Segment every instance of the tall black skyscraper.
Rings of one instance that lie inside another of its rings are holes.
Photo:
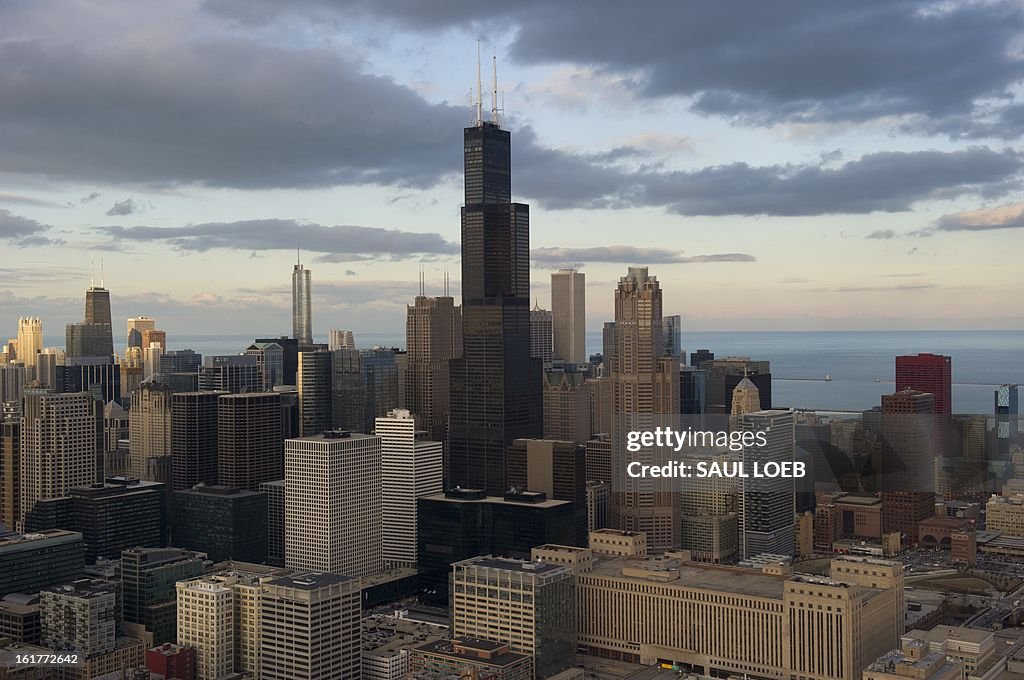
[[[530,354],[529,206],[511,202],[510,134],[495,121],[484,121],[478,113],[477,125],[464,129],[465,197],[461,223],[462,251],[463,358],[451,360],[451,398],[449,448],[446,470],[448,487],[479,488],[494,496],[506,492],[506,449],[515,439],[542,437],[542,367]]]

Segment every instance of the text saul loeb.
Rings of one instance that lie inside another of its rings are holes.
[[[800,461],[756,461],[672,461],[658,465],[645,464],[639,461],[632,461],[627,466],[627,474],[633,478],[709,478],[713,477],[734,478],[801,478],[805,476],[805,464]],[[727,449],[734,451],[764,447],[767,443],[767,433],[763,431],[724,432],[687,430],[679,431],[660,427],[649,431],[630,431],[627,436],[627,450],[634,453],[649,448],[668,448],[678,452],[684,447],[701,447]]]

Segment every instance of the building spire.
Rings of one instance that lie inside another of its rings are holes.
[[[492,57],[492,89],[491,122],[496,125],[499,125],[498,114],[498,88],[496,60],[496,48]]]
[[[481,64],[480,55],[480,42],[478,39],[477,44],[477,86],[476,109],[476,125],[479,126],[483,123],[482,102]]]

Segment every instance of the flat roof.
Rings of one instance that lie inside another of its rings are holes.
[[[560,571],[570,572],[567,566],[553,563],[527,561],[508,558],[485,556],[457,562],[452,566],[459,565],[475,566],[534,574],[545,574]]]
[[[267,583],[273,585],[308,590],[313,590],[354,580],[352,577],[337,574],[325,573],[307,573],[293,576],[287,576],[271,580]]]
[[[450,502],[451,503],[465,503],[474,504],[485,503],[500,504],[509,506],[531,508],[546,508],[557,507],[568,504],[571,501],[566,501],[549,499],[537,502],[528,502],[510,501],[498,496],[486,496],[482,498],[466,498],[450,497],[443,493],[420,497],[425,500]]]
[[[323,432],[311,435],[293,438],[285,439],[286,443],[290,441],[315,441],[342,442],[354,440],[373,439],[380,439],[379,435],[361,433],[344,431],[349,433],[344,436],[332,436],[332,432],[341,432],[339,431],[327,431],[327,433]]]
[[[623,569],[634,569],[649,570],[653,576],[659,572],[673,573],[678,577],[671,581],[657,583],[666,587],[733,593],[756,597],[782,600],[787,576],[766,574],[748,569],[710,565],[699,565],[676,558],[651,558],[621,557],[612,559],[599,560],[588,576],[596,575],[617,577],[648,584],[653,581],[639,576],[623,576]]]
[[[912,630],[905,633],[902,638],[925,640],[929,641],[960,640],[973,643],[980,644],[991,638],[993,634],[991,630],[983,630],[945,625],[940,625],[930,630]]]
[[[525,659],[531,658],[527,655],[510,651],[505,653],[495,655],[490,658],[481,658],[477,656],[456,651],[456,645],[477,649],[488,650],[488,647],[481,646],[485,643],[492,645],[491,650],[497,648],[498,644],[483,640],[469,638],[461,639],[457,638],[451,640],[443,639],[427,643],[414,648],[415,650],[442,655],[463,661],[469,661],[476,664],[503,667],[522,662]]]

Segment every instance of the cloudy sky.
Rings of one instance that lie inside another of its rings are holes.
[[[400,331],[421,270],[434,294],[448,269],[457,292],[462,129],[470,119],[477,39],[484,48],[485,110],[490,108],[490,60],[496,53],[504,124],[513,131],[513,194],[531,205],[534,295],[546,306],[552,269],[577,265],[588,275],[588,320],[594,329],[611,316],[614,283],[629,264],[648,264],[665,289],[666,312],[683,314],[688,329],[961,329],[1022,327],[1024,223],[1024,13],[1020,2],[718,0],[711,2],[580,0],[504,2],[386,0],[0,0],[0,339],[14,335],[18,315],[42,315],[47,336],[60,336],[64,322],[80,319],[92,260],[113,294],[115,324],[140,313],[156,317],[170,333],[289,333],[289,285],[297,238],[315,282],[314,334],[339,326],[366,333]]]

